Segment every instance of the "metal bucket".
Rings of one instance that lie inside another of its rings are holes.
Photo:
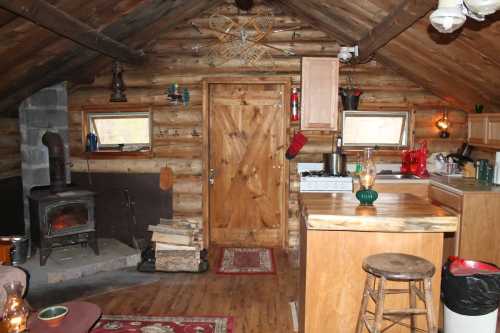
[[[345,110],[356,110],[359,108],[358,107],[360,96],[352,95],[341,95],[341,98],[344,111]]]
[[[29,245],[29,239],[24,236],[6,236],[4,237],[0,237],[0,240],[3,241],[11,242],[12,246],[11,253],[11,262],[13,266],[16,266],[24,263],[27,261]]]

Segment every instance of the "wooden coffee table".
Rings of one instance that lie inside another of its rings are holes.
[[[91,303],[79,301],[74,301],[61,304],[68,307],[69,311],[65,318],[62,321],[58,327],[52,327],[48,326],[47,323],[37,318],[38,313],[34,313],[30,315],[28,326],[30,333],[87,333],[99,319],[102,313],[101,309],[96,305]]]

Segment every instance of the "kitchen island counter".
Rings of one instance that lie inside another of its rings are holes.
[[[433,278],[433,291],[434,305],[438,310],[443,248],[443,233],[456,231],[459,218],[446,210],[433,205],[428,201],[413,195],[397,193],[381,193],[373,208],[358,207],[358,201],[353,194],[302,193],[300,197],[301,216],[299,312],[300,332],[354,332],[366,275],[362,268],[362,260],[370,255],[385,252],[397,252],[415,255],[425,258],[436,266],[436,273]],[[408,307],[408,295],[390,295],[386,302],[387,308]],[[393,327],[390,332],[406,332],[407,328]]]
[[[409,194],[401,193],[381,193],[379,198],[373,207],[361,207],[354,194],[344,193],[325,194],[321,193],[301,194],[301,201],[307,229],[314,230],[374,231],[385,232],[455,232],[457,228],[458,218],[454,215],[442,208]]]

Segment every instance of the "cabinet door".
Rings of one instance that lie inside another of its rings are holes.
[[[500,116],[489,116],[487,122],[487,136],[486,140],[488,145],[493,146],[500,147]]]
[[[302,86],[301,117],[301,130],[337,130],[338,116],[338,93],[339,71],[339,62],[337,58],[310,58],[304,57],[302,60]]]
[[[486,124],[487,116],[469,116],[468,123],[468,142],[471,144],[486,144]]]
[[[431,202],[436,205],[442,206],[448,209],[454,213],[458,216],[461,216],[462,209],[463,197],[454,193],[449,192],[435,186],[430,186],[429,193],[429,197]],[[443,243],[443,264],[446,262],[449,256],[455,256],[459,255],[459,246],[460,236],[461,222],[459,222],[456,233],[445,233]]]

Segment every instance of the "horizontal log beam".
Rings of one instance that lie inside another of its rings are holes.
[[[432,0],[405,0],[399,5],[376,26],[361,39],[358,43],[360,53],[358,58],[358,62],[364,62],[375,52],[408,28],[414,23],[429,12],[432,8],[436,6],[436,1]]]
[[[67,38],[85,47],[96,51],[107,56],[118,59],[124,62],[135,64],[143,63],[146,59],[143,51],[133,50],[126,45],[115,40],[107,36],[88,25],[43,0],[19,0],[15,1],[7,0],[0,0],[0,7],[12,12],[59,35]]]
[[[117,40],[122,40],[132,37],[130,41],[136,46],[144,46],[158,35],[154,33],[159,27],[165,31],[171,29],[191,16],[195,16],[219,4],[224,0],[186,0],[182,2],[173,0],[151,0],[137,6],[132,12],[109,25],[102,30],[104,34]],[[0,92],[0,112],[5,112],[14,107],[24,99],[39,90],[68,78],[68,74],[78,76],[77,70],[84,66],[91,65],[100,54],[95,51],[80,47],[72,50],[68,50],[65,54],[37,67],[31,69],[10,85],[7,90]],[[8,0],[0,0],[5,2]]]

